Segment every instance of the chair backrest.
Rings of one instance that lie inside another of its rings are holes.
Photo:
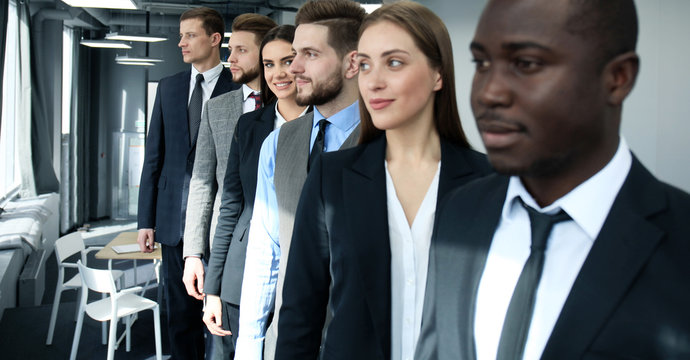
[[[90,268],[82,264],[81,259],[77,263],[82,280],[82,284],[91,290],[102,293],[107,293],[116,294],[117,291],[114,282],[111,270],[103,270]]]
[[[63,236],[56,240],[55,244],[55,248],[56,258],[58,263],[62,263],[66,259],[76,253],[80,252],[85,249],[84,242],[81,233],[77,232],[74,232]]]

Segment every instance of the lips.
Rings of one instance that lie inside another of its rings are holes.
[[[230,67],[230,71],[234,73],[234,72],[238,72],[242,70],[241,69],[236,67]]]
[[[377,98],[375,99],[371,99],[369,102],[370,107],[374,110],[379,110],[383,109],[391,104],[395,100],[391,99],[383,99]]]
[[[286,89],[289,88],[292,83],[293,82],[281,82],[279,83],[275,83],[273,84],[276,88],[278,90]]]
[[[524,126],[511,122],[491,120],[478,120],[477,125],[486,149],[497,149],[509,147],[516,143],[525,130]]]

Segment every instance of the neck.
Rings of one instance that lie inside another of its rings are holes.
[[[206,59],[193,63],[194,68],[200,73],[203,73],[213,68],[219,64],[220,62],[220,57],[216,53],[214,57],[213,55]]]
[[[258,76],[257,77],[250,81],[245,84],[251,89],[256,92],[261,90],[260,85],[260,80]]]
[[[433,119],[429,115],[428,119],[418,119],[422,121],[413,122],[407,126],[394,129],[385,130],[385,134],[387,143],[386,154],[386,160],[390,162],[401,161],[409,163],[418,163],[430,161],[436,163],[441,160],[440,138],[436,129],[433,123]]]
[[[290,121],[298,117],[307,107],[297,105],[295,101],[295,97],[293,96],[289,98],[279,99],[277,103],[277,110],[280,114],[286,121]]]
[[[578,186],[583,183],[603,169],[613,158],[618,148],[619,138],[616,136],[615,140],[608,143],[599,151],[586,156],[580,154],[578,161],[570,161],[566,168],[549,175],[526,175],[520,176],[521,181],[540,207],[546,207],[567,194]]]
[[[318,110],[323,116],[327,118],[341,111],[355,102],[358,98],[358,91],[356,79],[345,79],[342,90],[334,99],[327,103],[316,106]]]

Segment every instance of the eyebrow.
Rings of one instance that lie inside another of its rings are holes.
[[[512,51],[516,51],[524,49],[533,49],[533,48],[542,50],[552,52],[552,49],[548,47],[535,42],[527,41],[521,42],[514,42],[504,43],[500,46],[503,50]],[[470,45],[470,49],[472,50],[485,52],[486,48],[481,44],[477,42],[473,41]]]
[[[409,52],[399,49],[394,49],[383,52],[381,55],[381,57],[385,57],[391,55],[395,53],[401,53],[409,55]],[[356,56],[358,57],[369,58],[371,57],[368,54],[359,52],[358,52]]]

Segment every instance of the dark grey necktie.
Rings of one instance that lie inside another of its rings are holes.
[[[522,359],[534,309],[536,292],[543,270],[547,240],[554,224],[571,219],[563,210],[553,215],[544,214],[526,205],[519,199],[522,205],[528,211],[531,227],[531,251],[518,280],[507,311],[498,347],[497,360],[517,360]]]
[[[307,171],[309,172],[311,168],[320,155],[324,151],[325,145],[325,131],[326,127],[329,123],[329,120],[323,119],[318,122],[319,129],[318,133],[312,148],[309,159]]]
[[[202,105],[202,98],[203,92],[201,84],[204,80],[203,74],[197,74],[196,78],[196,82],[188,107],[188,115],[190,134],[190,140],[192,144],[195,143],[201,119]]]

